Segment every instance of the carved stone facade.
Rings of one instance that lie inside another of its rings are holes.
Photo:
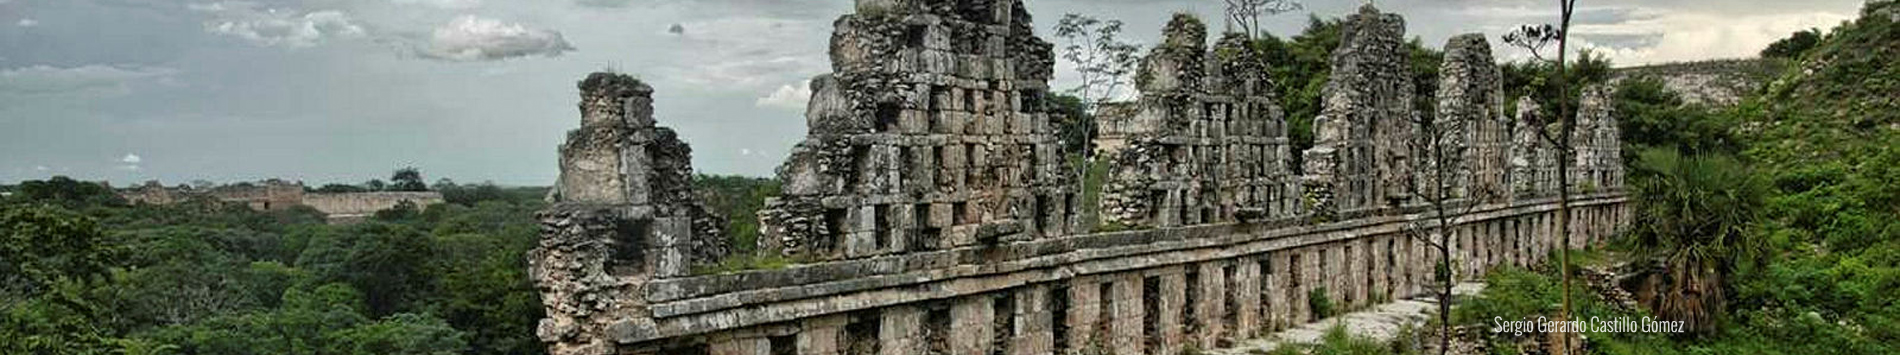
[[[1509,133],[1510,117],[1503,113],[1504,99],[1500,69],[1493,58],[1490,45],[1482,34],[1466,34],[1453,37],[1445,47],[1445,56],[1441,65],[1435,118],[1440,125],[1446,160],[1428,156],[1422,160],[1429,168],[1421,169],[1427,181],[1435,180],[1433,164],[1443,161],[1457,167],[1448,170],[1455,180],[1449,183],[1451,198],[1476,198],[1488,201],[1509,197]]]
[[[1341,43],[1332,55],[1333,68],[1322,96],[1322,111],[1314,121],[1315,146],[1305,152],[1304,186],[1314,206],[1312,211],[1324,219],[1400,205],[1411,200],[1416,184],[1413,173],[1417,113],[1412,105],[1415,86],[1405,60],[1409,56],[1403,47],[1405,30],[1403,18],[1395,14],[1382,13],[1368,4],[1348,18],[1341,28]]]
[[[628,339],[656,331],[641,295],[647,280],[687,276],[692,266],[719,261],[730,248],[722,231],[723,221],[706,211],[691,187],[690,149],[672,130],[654,125],[650,86],[624,74],[594,73],[580,83],[582,126],[571,132],[560,150],[560,177],[551,195],[554,205],[537,216],[543,224],[539,245],[530,252],[530,276],[541,292],[548,312],[536,332],[555,354],[608,354],[614,352],[616,339]]]
[[[1624,173],[1621,149],[1619,124],[1614,111],[1614,88],[1606,85],[1593,85],[1584,89],[1571,142],[1575,149],[1571,180],[1574,187],[1585,191],[1622,186]]]
[[[1164,42],[1152,50],[1139,70],[1137,86],[1142,94],[1130,116],[1110,116],[1101,123],[1119,144],[1105,155],[1111,162],[1101,202],[1105,222],[1132,227],[1176,226],[1297,216],[1301,203],[1297,181],[1292,177],[1285,119],[1272,96],[1273,85],[1267,75],[1267,59],[1238,34],[1226,35],[1211,51],[1204,48],[1206,28],[1199,20],[1187,15],[1177,15],[1164,29]]]
[[[1549,120],[1539,117],[1542,113],[1541,106],[1530,97],[1523,97],[1518,100],[1516,118],[1511,133],[1511,174],[1512,198],[1527,198],[1547,195],[1555,192],[1557,184],[1555,163],[1558,161],[1556,147],[1538,130],[1544,130],[1548,136],[1555,136],[1546,125]]]
[[[692,211],[690,200],[670,198],[683,190],[684,146],[651,125],[646,87],[628,79],[583,84],[585,123],[564,148],[559,203],[545,214],[541,246],[530,254],[532,273],[549,312],[537,331],[553,354],[830,355],[985,354],[989,355],[1174,354],[1190,349],[1212,349],[1317,320],[1309,306],[1320,296],[1347,311],[1421,294],[1434,277],[1434,253],[1406,231],[1430,223],[1413,175],[1419,140],[1412,81],[1402,50],[1403,19],[1366,7],[1347,22],[1318,125],[1320,144],[1308,152],[1306,186],[1287,173],[1286,130],[1263,73],[1267,65],[1230,35],[1206,50],[1204,28],[1186,17],[1174,20],[1140,72],[1141,99],[1104,121],[1104,148],[1113,162],[1105,216],[1143,229],[1084,234],[1074,230],[1075,184],[1064,167],[1042,103],[1052,56],[1048,44],[1034,38],[1019,0],[859,0],[858,13],[840,18],[831,46],[836,73],[814,79],[809,134],[779,171],[786,192],[761,211],[764,250],[779,251],[801,263],[796,267],[694,275],[684,270],[716,249],[717,230],[701,230],[695,219],[649,211]],[[1461,37],[1451,44],[1436,115],[1461,124],[1445,138],[1465,148],[1460,170],[1504,175],[1495,179],[1471,177],[1469,185],[1511,189],[1508,199],[1473,200],[1470,212],[1451,218],[1456,276],[1471,279],[1499,265],[1532,266],[1558,248],[1580,247],[1619,232],[1629,221],[1628,199],[1616,187],[1571,193],[1571,230],[1559,232],[1553,152],[1528,124],[1513,134],[1502,119],[1496,70],[1481,38]],[[1601,116],[1587,129],[1592,149],[1607,150],[1616,136]],[[1305,210],[1294,197],[1310,187],[1321,211]],[[1537,110],[1525,99],[1521,119]]]
[[[830,46],[834,73],[815,77],[807,116],[810,132],[778,170],[785,194],[769,201],[760,215],[763,228],[762,249],[810,260],[837,260],[913,251],[939,250],[1071,233],[1079,210],[1077,190],[1061,156],[1061,147],[1049,124],[1047,83],[1053,72],[1052,45],[1034,36],[1029,17],[1019,0],[923,1],[859,0],[857,13],[839,18]]]

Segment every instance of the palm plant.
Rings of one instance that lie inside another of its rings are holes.
[[[1727,306],[1726,280],[1745,263],[1756,261],[1769,248],[1764,238],[1750,232],[1750,226],[1762,210],[1766,187],[1762,180],[1734,158],[1721,155],[1684,156],[1673,149],[1651,149],[1642,153],[1635,167],[1639,222],[1632,231],[1630,240],[1645,259],[1662,261],[1666,271],[1666,282],[1659,294],[1655,312],[1663,318],[1684,321],[1693,329],[1703,332],[1713,331],[1717,317]]]

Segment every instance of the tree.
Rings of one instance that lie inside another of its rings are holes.
[[[113,264],[117,254],[94,219],[72,213],[60,207],[40,205],[0,205],[0,282],[0,296],[32,296],[56,283],[68,281],[82,282],[103,278]]]
[[[82,205],[121,205],[125,202],[109,187],[103,183],[88,182],[80,181],[64,176],[55,176],[43,181],[35,180],[21,182],[15,189],[18,194],[17,198],[29,201],[36,201],[61,204],[68,207]]]
[[[389,186],[388,184],[379,179],[373,179],[364,183],[362,187],[367,191],[385,191]]]
[[[428,185],[425,183],[420,171],[412,167],[406,167],[397,170],[392,174],[388,188],[389,191],[400,191],[411,192],[428,191]]]
[[[1264,31],[1260,22],[1261,16],[1271,16],[1303,9],[1303,4],[1290,0],[1225,0],[1226,4],[1225,12],[1231,24],[1239,27],[1241,33],[1252,39],[1260,37]]]
[[[1572,319],[1570,260],[1570,214],[1569,208],[1571,203],[1569,167],[1574,150],[1570,140],[1577,124],[1569,100],[1557,100],[1560,134],[1556,137],[1551,137],[1546,130],[1533,129],[1544,140],[1553,144],[1558,153],[1557,170],[1559,184],[1558,229],[1562,241],[1560,271],[1562,281],[1563,309],[1557,320],[1562,321]],[[1568,46],[1568,35],[1577,0],[1559,0],[1560,21],[1558,25],[1526,25],[1502,37],[1506,43],[1528,50],[1535,57],[1542,61],[1541,49],[1554,41],[1557,46],[1554,76],[1558,93],[1566,95],[1572,92],[1567,64]],[[1567,354],[1574,349],[1571,344],[1574,336],[1567,335],[1562,337],[1562,353]],[[1524,122],[1536,128],[1544,125],[1539,122]]]
[[[1102,105],[1113,100],[1123,92],[1123,87],[1128,84],[1139,58],[1137,45],[1122,41],[1119,36],[1124,24],[1118,20],[1101,20],[1080,14],[1068,13],[1056,25],[1056,36],[1065,41],[1061,57],[1075,65],[1080,81],[1075,87],[1068,89],[1066,93],[1078,97],[1081,104],[1079,115],[1067,120],[1065,126],[1079,127],[1080,136],[1075,138],[1078,144],[1064,144],[1074,147],[1074,178],[1078,181],[1086,180],[1088,169],[1093,157],[1092,141],[1095,135],[1095,116]]]
[[[1769,58],[1799,59],[1805,53],[1819,44],[1823,36],[1821,30],[1817,28],[1794,32],[1791,36],[1772,43],[1759,54],[1762,58]]]
[[[1683,156],[1673,149],[1653,149],[1643,152],[1636,165],[1638,220],[1632,233],[1632,241],[1645,256],[1663,260],[1669,273],[1656,312],[1663,318],[1684,321],[1692,328],[1706,333],[1714,329],[1716,315],[1722,313],[1727,303],[1727,282],[1743,264],[1762,256],[1769,248],[1765,239],[1749,232],[1750,226],[1763,209],[1767,189],[1763,180],[1732,157],[1717,155]]]

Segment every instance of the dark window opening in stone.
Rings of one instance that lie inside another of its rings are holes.
[[[1189,195],[1183,190],[1181,194],[1183,198],[1178,207],[1178,215],[1182,225],[1187,225],[1198,224],[1198,218],[1192,213],[1195,209],[1186,200]]]
[[[1162,337],[1159,330],[1161,311],[1161,288],[1159,276],[1150,276],[1143,279],[1142,286],[1143,323],[1142,332],[1142,354],[1160,355]]]
[[[934,250],[937,246],[941,239],[942,228],[931,226],[929,221],[930,217],[930,204],[916,204],[913,209],[913,223],[918,229],[909,248],[915,250]]]
[[[1013,292],[1003,291],[994,297],[992,304],[992,340],[990,350],[990,355],[1002,355],[1009,354],[1010,340],[1016,333],[1016,323],[1015,296]]]
[[[1376,251],[1368,249],[1364,258],[1366,261],[1364,265],[1365,280],[1362,288],[1367,290],[1367,302],[1370,303],[1378,300],[1372,295],[1376,277],[1376,266],[1378,262]]]
[[[874,238],[875,248],[880,251],[885,250],[891,246],[892,242],[891,234],[895,228],[891,214],[891,205],[877,205],[873,208],[874,234]]]
[[[864,311],[853,315],[845,327],[845,340],[844,349],[847,355],[875,355],[879,353],[879,335],[881,331],[881,315],[876,311]]]
[[[1016,110],[1020,112],[1031,112],[1040,111],[1043,104],[1043,98],[1041,92],[1034,90],[1021,90],[1020,103]]]
[[[1183,331],[1186,334],[1197,334],[1202,330],[1201,313],[1201,283],[1198,265],[1189,265],[1185,278],[1185,292],[1184,303],[1181,311]]]
[[[612,273],[620,275],[637,274],[643,270],[645,248],[651,232],[651,220],[642,219],[625,221],[616,225],[617,230],[612,245],[611,256],[607,261],[607,267]]]
[[[1155,225],[1160,225],[1161,223],[1166,197],[1166,190],[1152,190],[1149,197],[1150,202],[1148,206],[1151,214],[1150,218]]]
[[[927,25],[917,24],[919,25],[910,25],[906,30],[905,37],[908,48],[925,48],[928,29]]]
[[[897,160],[899,165],[895,172],[897,176],[896,182],[900,192],[907,192],[915,188],[911,180],[915,179],[913,169],[921,164],[914,164],[918,160],[912,154],[912,149],[908,146],[900,146]]]
[[[884,102],[877,105],[875,114],[876,116],[876,130],[879,132],[891,132],[896,131],[902,111],[902,107],[898,103],[892,102]]]
[[[1051,328],[1054,354],[1069,354],[1071,333],[1070,324],[1068,320],[1070,308],[1070,290],[1067,284],[1060,284],[1052,286],[1046,298],[1051,315]]]
[[[1050,213],[1049,212],[1052,207],[1049,196],[1043,195],[1036,195],[1034,203],[1034,215],[1033,220],[1038,229],[1046,229],[1052,225]]]
[[[848,192],[857,192],[865,175],[869,173],[872,169],[866,169],[868,155],[869,151],[868,147],[853,145],[849,151],[849,163],[854,169],[844,175],[844,190]]]
[[[923,335],[926,351],[930,354],[950,354],[951,320],[951,313],[947,304],[936,303],[927,306],[923,323]]]
[[[944,154],[944,148],[941,146],[933,146],[931,155],[935,161],[935,166],[939,168],[947,168],[945,164],[947,159]],[[938,174],[932,178],[939,187],[946,187],[953,186],[954,182],[947,174]],[[936,168],[932,171],[938,171]]]
[[[1272,282],[1275,278],[1273,271],[1271,259],[1271,255],[1257,259],[1258,267],[1257,279],[1259,297],[1258,301],[1260,304],[1258,322],[1262,329],[1273,329],[1272,314],[1273,305],[1271,300]]]
[[[952,219],[953,223],[958,225],[969,224],[974,222],[970,220],[970,214],[967,210],[968,206],[968,202],[964,201],[959,201],[952,204]]]
[[[1112,282],[1106,281],[1099,284],[1097,316],[1095,324],[1096,329],[1094,338],[1100,343],[1106,343],[1109,337],[1113,328],[1115,310],[1117,301],[1112,289]]]
[[[975,112],[978,110],[975,101],[978,94],[978,90],[965,90],[965,94],[962,97],[962,106],[960,107],[961,111]]]
[[[824,222],[827,229],[829,238],[825,238],[819,245],[812,246],[816,250],[830,251],[831,247],[837,245],[835,241],[847,240],[849,232],[848,212],[844,209],[826,209]]]
[[[796,334],[791,335],[775,336],[768,337],[769,355],[797,355],[796,338]]]
[[[1238,300],[1241,291],[1237,277],[1237,266],[1229,264],[1222,267],[1224,285],[1223,308],[1224,335],[1218,338],[1217,345],[1222,348],[1231,347],[1235,332],[1239,329],[1238,319],[1240,312]]]

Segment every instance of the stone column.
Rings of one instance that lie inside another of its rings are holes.
[[[880,314],[879,345],[879,355],[908,355],[925,353],[925,344],[922,329],[924,312],[915,306],[902,305],[885,308]]]
[[[802,329],[797,335],[797,342],[796,346],[798,355],[843,355],[843,330],[850,318],[845,315],[832,315],[807,319],[803,321]]]
[[[993,308],[994,296],[981,294],[963,297],[955,301],[951,309],[951,325],[949,341],[952,355],[989,355],[995,330],[991,328],[993,324]]]

